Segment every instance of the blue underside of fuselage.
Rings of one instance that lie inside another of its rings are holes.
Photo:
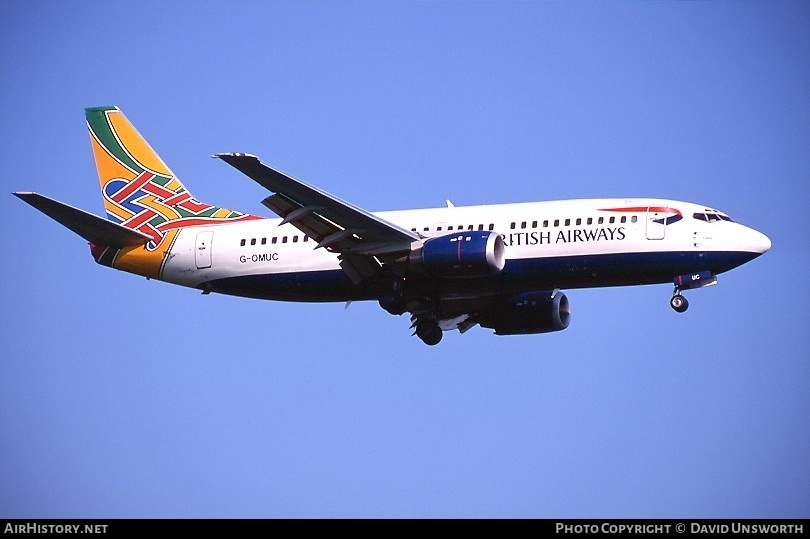
[[[631,253],[521,259],[509,259],[499,276],[489,279],[447,279],[409,278],[406,292],[410,295],[461,294],[513,294],[527,291],[671,283],[675,276],[708,270],[717,275],[743,264],[757,257],[759,253],[739,252],[657,252],[653,253]],[[199,287],[214,292],[240,296],[287,301],[325,302],[376,299],[391,289],[390,279],[368,282],[357,285],[351,282],[341,269],[287,273],[259,274],[226,278],[210,281]]]

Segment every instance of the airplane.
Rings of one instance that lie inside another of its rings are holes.
[[[569,200],[457,207],[448,200],[445,207],[372,213],[276,170],[246,152],[213,154],[271,192],[261,203],[279,217],[267,218],[210,205],[197,201],[117,107],[86,108],[86,117],[107,219],[30,191],[13,194],[87,240],[94,260],[100,265],[212,293],[284,301],[313,302],[347,302],[375,299],[391,315],[410,313],[412,333],[429,346],[440,343],[444,331],[459,330],[462,334],[478,324],[498,335],[537,334],[567,329],[572,312],[564,289],[673,283],[670,307],[684,313],[689,304],[681,292],[717,284],[717,275],[751,261],[771,248],[768,236],[734,221],[726,214],[701,204],[650,198]]]

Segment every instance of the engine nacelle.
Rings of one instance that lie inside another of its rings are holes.
[[[501,235],[491,231],[460,231],[455,233],[426,240],[422,246],[410,254],[410,266],[432,276],[454,278],[478,278],[498,275],[505,265],[505,246]]]
[[[495,309],[490,318],[481,319],[480,326],[494,329],[496,334],[501,335],[532,334],[552,332],[566,329],[570,322],[570,304],[565,294],[559,291],[546,291],[542,292],[527,292],[511,298]]]

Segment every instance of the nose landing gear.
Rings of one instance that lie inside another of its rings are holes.
[[[676,312],[681,313],[685,312],[688,308],[689,304],[687,300],[684,296],[680,294],[680,290],[676,286],[676,288],[670,301],[670,305]]]
[[[685,297],[680,293],[684,290],[687,290],[708,287],[717,284],[717,279],[710,270],[705,270],[698,272],[677,276],[674,279],[674,289],[672,298],[670,300],[670,305],[676,312],[681,313],[685,312],[688,308],[689,304]]]

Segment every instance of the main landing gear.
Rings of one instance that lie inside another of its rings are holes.
[[[432,346],[438,344],[442,339],[442,331],[437,322],[433,320],[424,320],[417,323],[415,333],[426,345]]]
[[[379,298],[379,303],[381,307],[392,315],[399,316],[409,311],[413,313],[411,317],[411,326],[414,330],[414,334],[427,345],[432,346],[436,345],[442,340],[443,332],[435,316],[435,302],[426,297],[405,297],[402,292],[405,279],[394,279],[392,290]]]

